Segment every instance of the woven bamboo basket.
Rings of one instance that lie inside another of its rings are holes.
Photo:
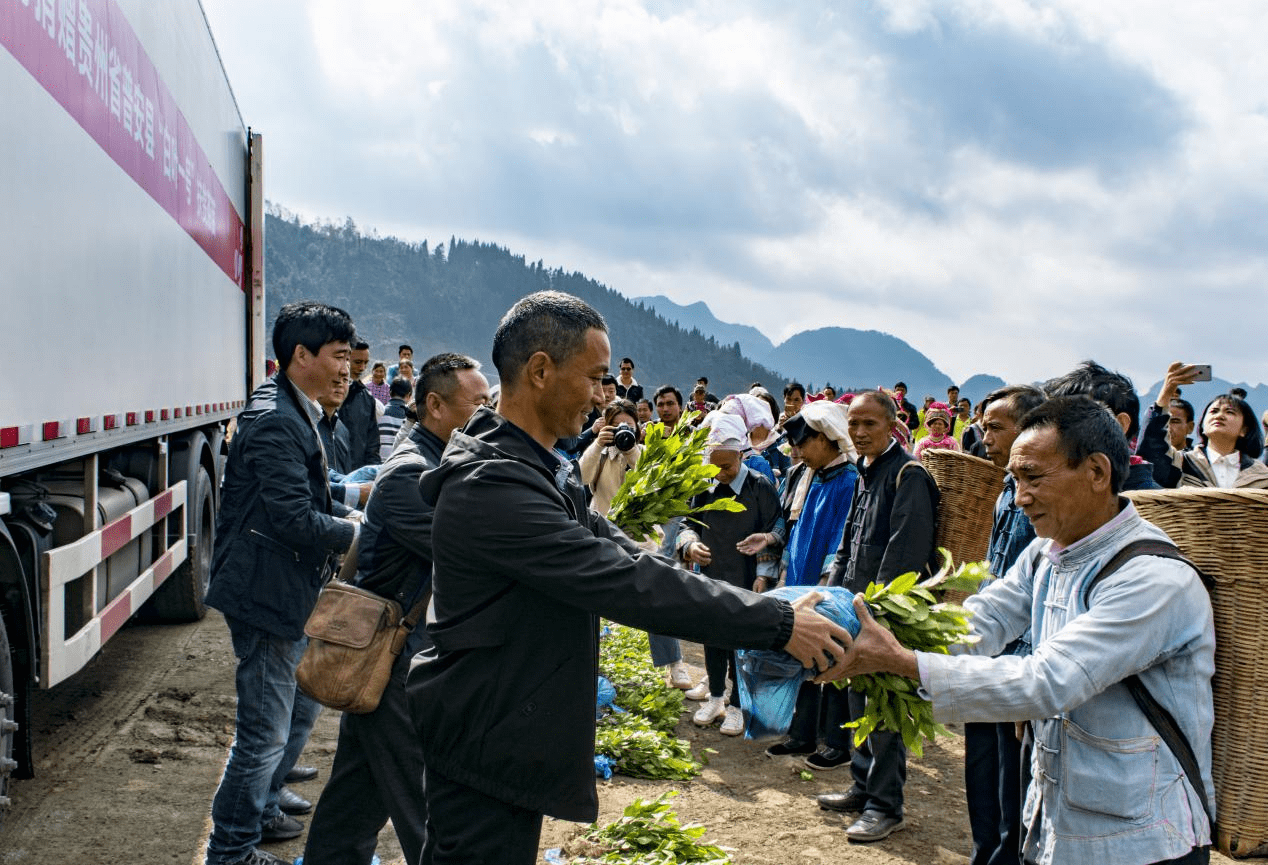
[[[936,545],[947,549],[956,563],[981,561],[986,557],[993,520],[993,507],[1003,487],[1005,471],[989,461],[960,452],[943,449],[924,450],[921,460],[940,490]],[[945,599],[958,603],[966,597],[965,593],[948,591]]]
[[[1216,669],[1213,681],[1215,718],[1212,735],[1213,777],[1217,794],[1216,846],[1224,854],[1239,858],[1268,855],[1268,777],[1258,756],[1268,739],[1268,689],[1264,673],[1268,662],[1268,490],[1178,489],[1129,493],[1141,515],[1167,533],[1185,555],[1217,582],[1211,592],[1216,634]]]

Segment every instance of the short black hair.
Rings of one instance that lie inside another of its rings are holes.
[[[990,406],[997,402],[1005,403],[1005,410],[1016,425],[1023,417],[1043,403],[1046,398],[1045,394],[1038,388],[1032,385],[1022,384],[1015,384],[998,388],[988,393],[983,401],[983,412]]]
[[[1237,439],[1235,447],[1239,453],[1252,459],[1257,459],[1263,454],[1264,444],[1260,421],[1251,407],[1246,401],[1230,393],[1214,397],[1204,409],[1202,415],[1203,425],[1207,414],[1211,407],[1221,403],[1231,405],[1240,412],[1245,430]],[[1198,434],[1203,447],[1207,444],[1207,435],[1199,427]]]
[[[757,388],[762,387],[762,383],[760,381],[756,381],[751,383],[750,390]]]
[[[1243,388],[1239,386],[1230,388],[1229,393],[1231,395],[1239,398],[1245,400],[1249,393]]]
[[[398,376],[392,380],[389,386],[389,394],[391,398],[403,399],[409,395],[411,390],[412,384],[408,378],[402,376]]]
[[[492,358],[504,386],[513,385],[529,358],[537,352],[544,352],[555,364],[562,364],[582,350],[587,332],[591,330],[607,331],[607,326],[601,314],[579,298],[562,292],[548,290],[530,294],[516,302],[503,317],[494,336]]]
[[[673,386],[666,384],[658,388],[653,395],[653,402],[659,401],[662,396],[668,394],[674,397],[679,407],[682,408],[684,404],[683,396],[680,390]]]
[[[334,342],[345,342],[350,344],[356,340],[355,327],[347,311],[316,301],[307,300],[286,304],[279,311],[273,327],[272,342],[274,353],[282,370],[286,370],[292,360],[296,347],[302,345],[315,356],[324,345]]]
[[[457,373],[462,370],[470,369],[479,370],[480,366],[479,362],[464,355],[453,353],[441,353],[430,358],[423,363],[415,384],[415,404],[424,404],[428,393],[436,393],[443,399],[448,399],[457,388]]]
[[[1195,422],[1195,410],[1192,404],[1186,400],[1178,397],[1170,400],[1170,404],[1181,408],[1187,418],[1186,422],[1191,423]]]
[[[902,381],[898,381],[894,386],[895,391],[901,387],[904,391],[908,391],[908,385]]]
[[[949,394],[952,391],[954,391],[958,394],[960,390],[959,386],[954,384],[950,384],[946,389]]]
[[[371,369],[373,370],[382,368],[386,370],[386,366],[384,362],[380,361],[375,361],[372,365]]]
[[[1085,394],[1054,396],[1024,416],[1019,425],[1020,433],[1034,429],[1051,428],[1055,430],[1065,452],[1069,466],[1073,468],[1095,453],[1105,454],[1109,462],[1111,473],[1111,489],[1116,495],[1122,491],[1129,471],[1130,457],[1126,439],[1112,409],[1107,409],[1103,402]]]
[[[602,386],[615,385],[617,384],[617,380],[615,376],[609,373],[602,375],[601,382]]]
[[[1140,430],[1139,418],[1140,402],[1131,379],[1120,373],[1111,371],[1089,359],[1067,374],[1050,380],[1043,385],[1048,397],[1086,395],[1107,406],[1114,415],[1127,414],[1130,420],[1125,434],[1127,439],[1136,439]]]
[[[707,386],[709,384],[709,380],[707,376],[702,376],[697,377],[697,384],[702,383]]]
[[[634,361],[628,357],[623,357],[620,361],[620,365],[629,364],[633,369],[635,366]]]
[[[852,406],[856,404],[862,399],[869,399],[878,403],[885,411],[888,420],[891,424],[897,421],[897,406],[894,399],[890,396],[878,390],[871,389],[861,391],[855,394],[850,404]]]
[[[398,358],[401,351],[409,350],[412,355],[413,351],[412,347],[408,344],[402,344],[398,346]]]
[[[804,400],[807,391],[803,385],[796,381],[792,381],[785,386],[783,390],[783,396],[786,399],[794,393],[799,393]]]
[[[364,341],[359,339],[351,346],[354,351],[367,351],[370,349],[370,345]]]

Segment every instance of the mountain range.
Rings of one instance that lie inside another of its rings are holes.
[[[663,295],[634,298],[635,302],[643,304],[685,328],[690,327],[726,343],[737,343],[744,355],[781,372],[815,390],[830,384],[839,392],[880,386],[889,387],[901,380],[907,384],[910,398],[918,402],[926,394],[945,400],[946,390],[953,382],[933,361],[900,338],[884,332],[840,327],[826,327],[800,332],[777,345],[756,327],[720,321],[703,301],[681,306]],[[979,374],[960,384],[962,396],[978,401],[991,390],[1006,383],[998,377]]]

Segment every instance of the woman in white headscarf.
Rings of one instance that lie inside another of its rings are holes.
[[[747,393],[731,395],[725,398],[716,411],[711,413],[703,422],[706,426],[711,424],[710,417],[717,415],[730,415],[738,417],[743,423],[748,432],[743,462],[751,469],[763,475],[778,488],[778,483],[769,463],[759,452],[767,446],[775,424],[775,419],[767,402],[759,397]]]

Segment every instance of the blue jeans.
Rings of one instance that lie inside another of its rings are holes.
[[[236,673],[237,708],[235,736],[221,781],[212,803],[213,829],[208,842],[206,865],[225,865],[241,860],[260,842],[262,825],[279,817],[278,794],[285,774],[296,762],[322,706],[298,691],[294,674],[307,640],[291,641],[226,616],[238,665]]]
[[[653,665],[657,667],[661,667],[680,661],[682,657],[679,641],[675,638],[649,633],[649,644]]]

